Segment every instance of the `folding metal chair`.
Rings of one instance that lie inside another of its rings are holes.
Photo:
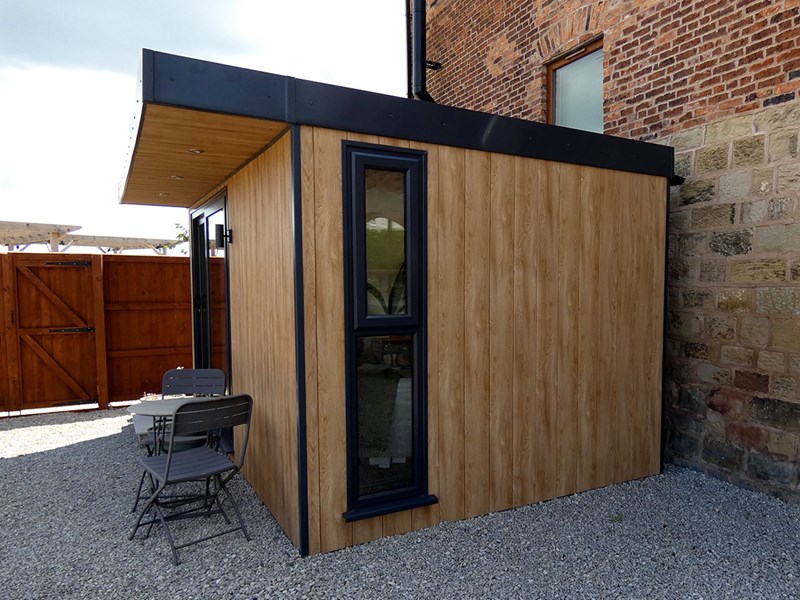
[[[239,508],[226,486],[233,476],[241,470],[248,444],[253,400],[248,394],[215,398],[190,400],[177,408],[173,414],[171,427],[174,434],[168,437],[168,453],[142,457],[141,465],[150,482],[150,496],[139,514],[129,536],[132,541],[139,528],[147,526],[147,538],[154,524],[159,523],[163,526],[173,554],[174,564],[179,564],[178,549],[242,529],[247,541],[250,537]],[[176,545],[168,523],[176,519],[221,514],[228,525],[232,525],[223,507],[219,494],[223,492],[238,519],[238,525]],[[211,434],[207,433],[207,445],[177,452],[177,437],[209,432],[218,428],[244,426],[245,430],[237,463],[232,462],[227,456],[215,450]],[[205,483],[205,493],[196,493],[189,496],[167,495],[167,490],[189,482]],[[142,521],[149,511],[154,513],[149,520]]]
[[[199,369],[189,368],[175,368],[167,371],[163,377],[162,386],[162,400],[165,396],[184,395],[196,397],[217,396],[224,395],[226,386],[225,375],[222,370],[214,368]],[[159,444],[164,441],[164,434],[169,431],[153,432],[153,418],[141,415],[134,415],[132,420],[135,433],[140,446],[150,455],[160,452]],[[132,512],[136,512],[139,503],[142,499],[142,491],[146,474],[143,474],[138,487]],[[193,441],[184,439],[182,443],[190,443]]]

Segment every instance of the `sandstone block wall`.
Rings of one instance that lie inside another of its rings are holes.
[[[687,129],[663,139],[675,147],[677,173],[687,178],[684,185],[674,188],[670,201],[669,296],[667,319],[668,380],[665,396],[668,423],[667,450],[677,463],[699,466],[729,479],[788,497],[797,496],[800,461],[800,208],[799,146],[800,128],[800,102],[794,101]]]
[[[441,103],[541,121],[546,120],[546,63],[579,45],[602,35],[604,51],[604,132],[674,146],[677,172],[687,179],[670,197],[667,331],[665,452],[671,460],[790,499],[800,500],[800,145],[800,0],[433,0],[429,2],[428,59],[443,62],[442,70],[429,75],[429,91]]]

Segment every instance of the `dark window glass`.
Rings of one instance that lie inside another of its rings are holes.
[[[383,492],[407,488],[414,485],[413,400],[413,348],[411,336],[360,336],[357,341],[358,361],[357,367],[359,496],[367,496]]]
[[[406,248],[405,216],[406,210],[406,189],[404,172],[392,171],[381,169],[365,169],[365,189],[366,295],[367,315],[406,314],[406,300],[405,296],[406,282],[405,262]]]

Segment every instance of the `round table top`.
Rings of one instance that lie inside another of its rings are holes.
[[[130,406],[127,409],[130,414],[157,417],[163,417],[172,416],[176,409],[186,403],[198,400],[197,398],[189,397],[179,397],[177,398],[169,398],[154,400],[146,400]]]

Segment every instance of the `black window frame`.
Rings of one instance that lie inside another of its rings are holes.
[[[342,144],[343,182],[343,210],[346,401],[347,449],[347,510],[343,515],[346,521],[354,521],[436,503],[439,499],[428,494],[427,359],[427,152],[383,145],[352,142],[344,140]],[[413,484],[406,487],[360,496],[359,489],[358,400],[357,346],[360,337],[411,335],[413,347],[412,429],[413,443]],[[367,315],[366,212],[366,194],[365,175],[368,168],[403,172],[405,176],[405,242],[406,312],[401,314]]]

